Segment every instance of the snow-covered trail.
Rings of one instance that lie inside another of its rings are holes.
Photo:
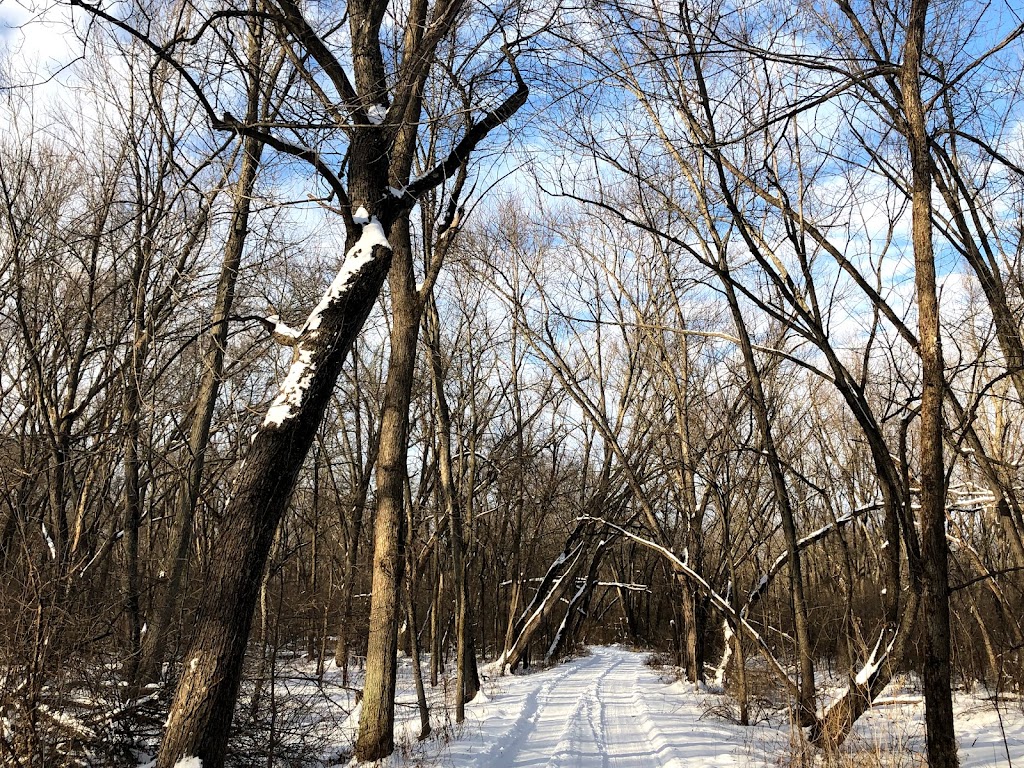
[[[757,709],[758,725],[744,728],[720,716],[731,704],[726,697],[679,681],[667,682],[663,673],[647,665],[648,655],[617,646],[589,647],[587,656],[529,674],[500,677],[485,681],[483,694],[467,706],[465,724],[456,727],[442,701],[450,685],[431,690],[434,733],[427,741],[417,742],[418,720],[407,661],[401,669],[396,753],[378,764],[378,768],[437,766],[441,768],[740,768],[765,768],[793,762],[793,744],[785,711],[775,712],[770,723],[759,718],[766,713]],[[1024,699],[1009,696],[997,710],[986,696],[960,693],[955,704],[961,768],[983,768],[1024,765]],[[899,684],[894,683],[872,711],[862,718],[844,747],[852,755],[865,755],[891,765],[908,765],[924,754],[923,705],[919,691],[905,679]],[[332,735],[338,739],[327,752],[338,755],[351,754],[357,717],[351,717]],[[347,756],[325,762],[329,765],[347,765]]]
[[[622,763],[617,759],[624,754],[637,754],[645,749],[633,708],[635,672],[626,657],[613,657],[603,649],[543,684],[530,699],[522,727],[510,734],[512,738],[492,749],[489,762],[496,768],[522,768],[526,766],[549,766],[553,768],[581,768],[585,766],[613,766]]]
[[[452,765],[506,768],[683,768],[698,758],[701,765],[736,766],[752,764],[742,736],[730,725],[700,718],[703,713],[693,697],[680,697],[677,686],[668,686],[644,662],[645,656],[616,647],[594,647],[589,656],[576,660],[541,675],[507,679],[509,689],[482,707],[470,707],[471,723],[464,738],[452,744],[449,756]],[[534,686],[523,685],[533,676]]]

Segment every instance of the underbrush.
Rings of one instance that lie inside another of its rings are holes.
[[[131,698],[119,666],[98,658],[92,663],[61,670],[33,694],[14,672],[0,679],[0,765],[58,768],[92,768],[144,765],[153,760],[170,707],[171,688],[165,685],[148,687],[135,698]],[[226,764],[232,768],[248,768],[256,764],[270,768],[302,768],[349,761],[351,745],[337,743],[340,735],[351,731],[346,727],[354,706],[355,688],[342,686],[340,670],[332,668],[319,678],[314,664],[297,658],[259,669],[250,668],[243,682],[233,722]]]
[[[49,768],[91,768],[95,766],[134,765],[138,754],[145,751],[146,743],[156,738],[165,721],[169,703],[167,692],[159,686],[150,686],[134,698],[129,696],[128,689],[121,681],[120,664],[97,656],[90,664],[65,665],[56,669],[43,684],[32,687],[32,676],[20,674],[15,668],[0,680],[0,765],[40,765]]]
[[[751,762],[784,768],[922,768],[927,766],[924,721],[924,707],[919,680],[914,675],[898,674],[871,708],[857,722],[851,734],[839,748],[830,753],[810,745],[804,730],[797,725],[794,711],[772,676],[755,664],[747,668],[747,721],[745,751]],[[962,764],[973,766],[1016,765],[1014,757],[1024,745],[1024,697],[976,687],[972,690],[959,690],[953,695],[957,734],[964,756]],[[734,680],[726,678],[725,690],[703,689],[701,719],[739,725],[742,721],[737,687]],[[819,707],[826,707],[843,688],[836,679],[819,680]],[[682,674],[662,658],[648,659],[648,666],[663,672],[672,668],[678,678]]]

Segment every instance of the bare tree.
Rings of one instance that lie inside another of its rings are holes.
[[[222,765],[259,581],[276,530],[348,352],[374,303],[396,252],[398,256],[393,282],[397,326],[411,314],[402,302],[412,289],[409,213],[420,197],[454,175],[480,141],[510,117],[526,100],[527,88],[517,73],[512,95],[474,121],[437,164],[417,179],[410,179],[424,91],[438,47],[453,28],[462,10],[462,2],[415,3],[401,15],[405,33],[395,54],[399,66],[390,77],[384,64],[390,35],[381,32],[390,5],[384,0],[359,3],[346,8],[354,80],[340,61],[335,39],[341,30],[320,11],[321,22],[311,22],[297,3],[285,0],[254,9],[238,8],[204,18],[180,17],[162,34],[103,8],[73,0],[73,5],[136,37],[190,86],[189,96],[202,106],[213,128],[255,140],[307,164],[325,186],[347,228],[346,257],[329,289],[301,327],[281,331],[294,346],[294,362],[252,444],[232,495],[217,545],[223,555],[206,573],[207,589],[166,729],[158,764],[168,768],[184,756],[197,756],[210,766]],[[190,55],[208,35],[255,17],[269,17],[275,31],[274,43],[285,55],[310,101],[292,100],[297,109],[279,118],[293,138],[286,139],[270,127],[233,116],[230,102],[204,86],[203,62]],[[384,425],[379,470],[382,504],[400,502],[404,451],[398,439],[405,431]],[[401,537],[388,538],[397,526],[399,503],[395,515],[377,514],[377,563],[401,572],[394,555]],[[380,729],[364,730],[360,754],[380,756],[391,750],[386,717]],[[344,181],[315,131],[345,146]],[[383,419],[405,423],[405,411],[392,401]],[[402,382],[405,356],[392,358],[397,388]],[[307,102],[318,118],[297,114]],[[394,621],[394,606],[383,621]]]

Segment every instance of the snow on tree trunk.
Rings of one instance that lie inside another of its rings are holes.
[[[217,555],[207,575],[207,592],[196,620],[196,633],[185,656],[184,668],[171,708],[157,763],[158,768],[171,768],[183,756],[199,756],[207,766],[221,766],[223,762],[260,580],[278,524],[285,510],[344,361],[378,295],[390,264],[390,251],[376,226],[367,238],[361,236],[348,253],[337,278],[311,318],[316,324],[299,344],[296,359],[261,428],[257,431],[224,516],[224,526],[218,540]]]

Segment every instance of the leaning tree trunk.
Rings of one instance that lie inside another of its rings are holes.
[[[195,513],[198,504],[210,431],[223,373],[228,333],[228,319],[232,308],[236,283],[248,229],[251,200],[263,147],[262,143],[246,138],[242,143],[242,161],[236,188],[233,214],[224,253],[207,344],[202,361],[203,368],[196,398],[187,447],[186,476],[178,492],[169,546],[161,571],[166,574],[166,582],[157,589],[149,627],[144,638],[136,683],[140,686],[159,679],[162,664],[165,659],[168,633],[173,615],[179,600],[190,551]]]
[[[279,393],[255,435],[225,513],[217,544],[219,556],[208,567],[206,588],[157,761],[157,768],[171,768],[183,757],[198,757],[206,768],[222,767],[260,578],[277,527],[283,515],[346,358],[376,300],[390,268],[392,253],[388,237],[394,228],[408,251],[409,212],[423,196],[455,176],[481,141],[518,111],[530,94],[508,50],[504,51],[517,88],[500,104],[471,124],[439,164],[410,182],[410,168],[416,153],[423,92],[439,46],[459,23],[462,0],[453,0],[432,10],[428,2],[413,2],[404,32],[402,61],[389,84],[381,36],[388,5],[384,0],[367,0],[348,6],[351,68],[345,67],[292,0],[274,0],[275,18],[333,84],[341,103],[329,106],[331,130],[342,127],[348,133],[344,164],[347,187],[322,154],[310,146],[300,146],[226,113],[218,115],[196,79],[187,81],[206,105],[213,128],[256,138],[277,150],[306,162],[329,187],[348,232],[346,258],[327,293],[293,337],[294,359]],[[383,503],[395,505],[377,525],[385,543],[394,525],[400,525],[405,449],[402,445],[385,446],[382,440],[378,485]],[[386,575],[380,585],[390,609],[371,618],[371,645],[385,666],[397,605],[393,575]],[[143,39],[155,53],[183,69],[170,52],[99,7],[84,4],[88,12]],[[394,555],[401,537],[391,537],[395,544],[375,556],[375,568],[403,565]],[[386,697],[390,672],[385,668],[368,693]],[[381,751],[367,739],[361,739],[362,754]],[[390,419],[407,420],[407,413],[392,413]],[[363,717],[375,707],[371,699]],[[415,290],[410,277],[405,288]],[[392,365],[407,364],[399,357]]]
[[[588,561],[589,538],[585,529],[577,527],[567,541],[563,551],[549,568],[532,601],[517,621],[512,643],[506,647],[494,664],[499,673],[515,669],[523,660],[530,641],[539,629],[543,620],[551,616],[570,587],[583,564]]]
[[[856,722],[871,706],[891,680],[904,658],[909,644],[913,638],[913,628],[918,615],[919,599],[912,589],[908,595],[899,624],[889,624],[882,628],[872,654],[856,676],[852,675],[848,685],[841,695],[825,709],[818,721],[811,729],[810,740],[815,746],[831,751],[838,749],[850,734]]]
[[[224,516],[224,526],[218,539],[218,557],[211,562],[204,599],[197,617],[195,634],[185,658],[184,669],[171,708],[157,763],[158,768],[172,768],[182,757],[199,757],[207,768],[222,766],[259,584],[277,526],[286,509],[298,475],[320,423],[347,354],[375,302],[392,261],[384,227],[373,218],[364,222],[360,239],[351,246],[337,278],[307,322],[297,342],[294,361],[278,395],[254,439]]]
[[[718,269],[734,321],[750,385],[750,399],[763,441],[775,499],[780,515],[789,555],[789,572],[790,594],[797,648],[800,689],[799,712],[801,724],[806,726],[814,723],[816,715],[814,667],[802,566],[794,513],[772,428],[760,371],[756,361],[746,324],[742,316],[731,275],[723,250]]]
[[[598,545],[591,559],[584,583],[569,602],[565,615],[545,655],[545,663],[557,659],[566,649],[574,648],[580,630],[588,617],[592,598],[603,556],[608,546],[608,540],[603,540]]]

